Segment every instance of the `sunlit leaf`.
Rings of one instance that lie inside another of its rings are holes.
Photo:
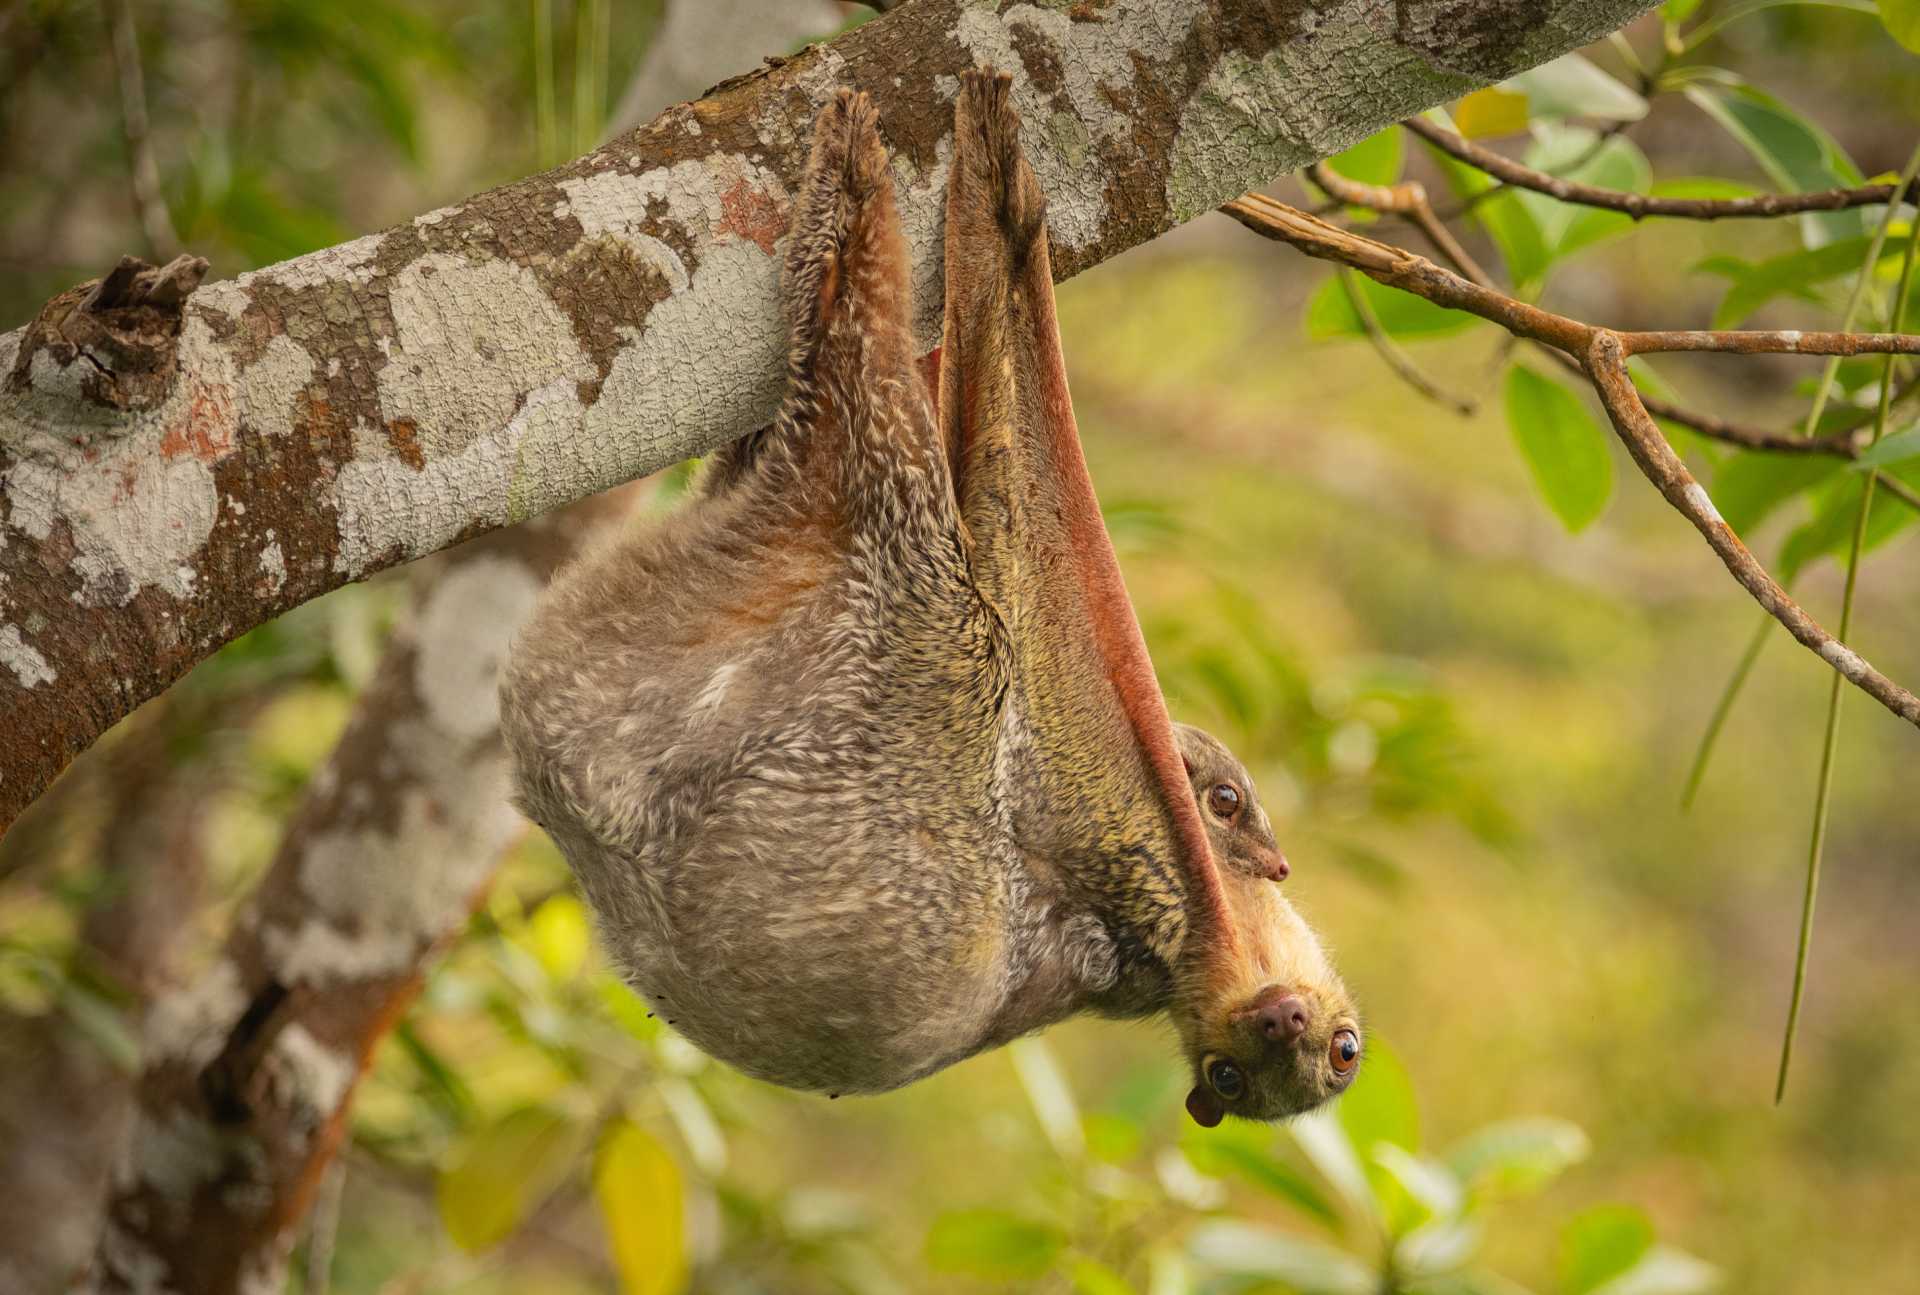
[[[1517,364],[1509,370],[1505,386],[1505,405],[1509,426],[1544,498],[1569,531],[1578,532],[1601,515],[1611,491],[1613,469],[1604,431],[1580,399],[1564,386]]]
[[[1417,1155],[1391,1143],[1382,1142],[1374,1146],[1371,1157],[1373,1164],[1390,1176],[1429,1217],[1445,1217],[1458,1213],[1466,1200],[1463,1186],[1449,1166],[1427,1157]]]
[[[1196,1261],[1221,1272],[1279,1280],[1302,1295],[1368,1295],[1379,1287],[1367,1268],[1349,1256],[1326,1245],[1272,1229],[1234,1222],[1215,1222],[1198,1227],[1188,1242],[1188,1252]]]
[[[1477,322],[1474,316],[1440,307],[1420,297],[1382,285],[1357,275],[1355,282],[1387,332],[1402,339],[1440,336],[1459,332]],[[1362,323],[1339,283],[1329,276],[1315,291],[1307,304],[1306,323],[1308,335],[1315,340],[1365,336]]]
[[[1479,1224],[1473,1219],[1441,1218],[1409,1232],[1394,1245],[1394,1260],[1397,1271],[1410,1278],[1427,1278],[1456,1271],[1465,1265],[1480,1245],[1482,1236]]]
[[[936,1219],[926,1241],[926,1261],[937,1271],[963,1273],[994,1280],[1007,1281],[1038,1278],[1050,1270],[1066,1239],[1056,1228],[999,1210],[977,1209],[949,1212]]]
[[[1348,1090],[1335,1105],[1335,1116],[1356,1151],[1364,1158],[1370,1157],[1377,1143],[1387,1143],[1411,1152],[1419,1149],[1419,1116],[1412,1083],[1395,1051],[1375,1035],[1367,1039],[1358,1074]]]
[[[1476,91],[1462,98],[1453,110],[1454,129],[1465,138],[1477,139],[1501,136],[1525,130],[1528,124],[1528,99],[1525,93],[1494,86]]]
[[[1070,1159],[1078,1157],[1084,1150],[1083,1130],[1073,1093],[1051,1050],[1042,1038],[1028,1037],[1014,1041],[1007,1049],[1035,1116],[1056,1152]]]
[[[1364,1168],[1348,1135],[1333,1113],[1323,1108],[1298,1118],[1288,1126],[1288,1131],[1317,1171],[1354,1207],[1370,1216],[1377,1214],[1378,1206]],[[1368,1061],[1363,1061],[1363,1074]]]
[[[1394,184],[1400,177],[1403,162],[1404,139],[1401,127],[1394,125],[1372,135],[1328,159],[1326,164],[1343,176],[1362,183],[1383,186]]]
[[[1087,1113],[1082,1122],[1083,1139],[1088,1154],[1095,1159],[1113,1164],[1123,1163],[1138,1155],[1145,1137],[1140,1123],[1123,1115],[1106,1110]]]
[[[1897,42],[1911,52],[1920,53],[1920,0],[1878,0],[1879,13],[1884,26]]]
[[[1651,1249],[1654,1239],[1653,1227],[1641,1210],[1625,1205],[1601,1205],[1575,1216],[1562,1230],[1560,1273],[1562,1285],[1570,1295],[1587,1295],[1632,1269]]]
[[[1524,94],[1533,118],[1584,117],[1608,120],[1635,121],[1647,115],[1647,100],[1579,54],[1569,53],[1518,75],[1501,84],[1503,89]]]
[[[673,1295],[685,1289],[688,1280],[684,1188],[679,1168],[665,1147],[644,1130],[624,1119],[611,1127],[601,1143],[594,1170],[593,1183],[612,1257],[626,1295]]]
[[[1671,23],[1682,23],[1699,8],[1701,0],[1665,0],[1662,9],[1663,16]]]
[[[1069,1272],[1073,1290],[1079,1295],[1133,1295],[1133,1289],[1127,1281],[1110,1268],[1094,1259],[1076,1256],[1071,1262]]]
[[[581,1134],[574,1120],[549,1107],[522,1107],[475,1131],[454,1154],[436,1182],[436,1199],[441,1220],[452,1240],[463,1249],[473,1253],[491,1246],[513,1233],[524,1219],[565,1177],[580,1150]]]
[[[585,964],[591,942],[589,919],[581,902],[570,894],[559,894],[546,899],[527,921],[526,936],[534,954],[548,974],[556,980],[569,980],[579,974]]]
[[[1182,1140],[1182,1149],[1197,1171],[1216,1177],[1234,1176],[1290,1203],[1323,1224],[1337,1229],[1340,1217],[1325,1195],[1296,1169],[1271,1153],[1272,1132],[1261,1127],[1228,1123],[1211,1130],[1191,1129]]]
[[[1445,1157],[1455,1173],[1475,1192],[1494,1191],[1515,1195],[1534,1192],[1572,1165],[1586,1159],[1591,1143],[1579,1127],[1563,1120],[1541,1117],[1511,1120],[1483,1127],[1456,1144]]]
[[[1713,1266],[1683,1252],[1655,1244],[1631,1269],[1597,1287],[1591,1295],[1700,1295],[1720,1287],[1720,1274]]]

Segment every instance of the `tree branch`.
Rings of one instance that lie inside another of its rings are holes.
[[[1707,220],[1737,218],[1765,218],[1807,212],[1820,212],[1887,204],[1895,199],[1895,185],[1880,184],[1793,194],[1763,194],[1734,199],[1691,199],[1656,196],[1595,187],[1541,172],[1474,143],[1417,115],[1401,123],[1408,129],[1451,156],[1511,186],[1536,191],[1566,202],[1620,212],[1637,220],[1650,216]],[[1906,201],[1920,200],[1920,183],[1909,187]]]
[[[1313,182],[1343,203],[1402,218],[1419,230],[1436,251],[1468,280],[1491,291],[1499,291],[1494,279],[1467,252],[1433,209],[1421,182],[1405,181],[1386,187],[1353,182],[1322,163],[1307,170]],[[1683,426],[1707,438],[1751,449],[1780,453],[1817,454],[1852,459],[1862,454],[1861,432],[1872,419],[1871,411],[1854,411],[1840,429],[1828,435],[1809,438],[1795,431],[1754,428],[1690,409],[1657,397],[1641,394],[1642,403],[1651,414]],[[1896,478],[1882,477],[1881,486],[1908,506],[1920,511],[1920,495]],[[1573,355],[1542,344],[1542,352],[1565,369],[1585,375],[1581,363]],[[1920,393],[1920,378],[1910,379],[1893,398],[1897,404]]]
[[[503,853],[525,828],[507,802],[508,763],[498,729],[497,673],[511,637],[547,578],[593,527],[626,511],[620,491],[552,517],[476,540],[422,574],[412,615],[389,647],[342,737],[290,818],[276,857],[212,966],[194,984],[159,998],[148,1015],[132,1138],[112,1190],[91,1278],[96,1291],[176,1290],[221,1295],[279,1286],[293,1235],[341,1141],[352,1094],[371,1054],[419,988],[429,961],[460,930]]]
[[[1661,435],[1628,376],[1625,359],[1637,350],[1831,354],[1920,352],[1920,336],[1733,331],[1616,332],[1557,315],[1465,279],[1410,252],[1345,231],[1263,195],[1251,194],[1225,205],[1222,210],[1262,236],[1286,243],[1310,256],[1353,267],[1384,284],[1419,295],[1436,304],[1471,313],[1577,358],[1592,382],[1616,430],[1640,470],[1703,535],[1730,572],[1764,609],[1841,675],[1900,717],[1920,728],[1920,699],[1881,674],[1817,623],[1778,584],[1725,523],[1709,497]]]
[[[1011,71],[1034,163],[1049,197],[1055,273],[1065,278],[1392,122],[1586,43],[1650,7],[1650,0],[1344,0],[1307,13],[1291,0],[1125,0],[1073,9],[917,0],[834,41],[722,86],[572,163],[377,234],[198,291],[188,303],[167,398],[137,410],[104,407],[93,397],[102,357],[14,332],[0,345],[0,714],[0,829],[108,725],[235,635],[327,590],[712,448],[763,423],[780,395],[784,341],[777,272],[791,186],[803,165],[810,116],[836,84],[860,84],[877,98],[914,258],[920,339],[933,346],[940,316],[938,253],[953,76],[987,61]]]

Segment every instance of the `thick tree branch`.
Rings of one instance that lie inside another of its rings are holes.
[[[1309,256],[1353,267],[1379,282],[1484,318],[1513,333],[1576,357],[1591,380],[1617,432],[1643,474],[1697,528],[1736,579],[1766,611],[1844,677],[1900,717],[1920,728],[1920,699],[1880,673],[1810,617],[1770,575],[1723,520],[1709,497],[1658,431],[1627,374],[1626,359],[1637,350],[1829,354],[1920,352],[1920,336],[1736,331],[1618,332],[1557,315],[1466,279],[1410,252],[1350,233],[1263,195],[1251,194],[1223,206],[1224,212],[1263,236],[1286,243]]]
[[[618,491],[552,517],[476,540],[421,574],[415,605],[357,705],[354,719],[291,818],[273,863],[212,966],[194,984],[159,998],[147,1015],[145,1069],[137,1084],[135,1130],[111,1193],[92,1276],[93,1290],[179,1290],[210,1295],[279,1287],[293,1235],[340,1143],[353,1091],[373,1051],[418,989],[430,958],[460,929],[503,852],[525,826],[507,802],[508,768],[498,728],[497,673],[510,639],[548,577],[592,527],[622,514],[630,502]]]
[[[1576,182],[1542,172],[1476,144],[1422,117],[1410,117],[1402,125],[1444,152],[1510,186],[1539,192],[1566,202],[1625,213],[1636,220],[1651,216],[1706,220],[1740,218],[1766,218],[1806,212],[1821,212],[1887,204],[1895,199],[1895,185],[1879,184],[1792,194],[1763,194],[1733,199],[1686,199],[1612,190]],[[1912,186],[1905,196],[1907,201],[1920,200],[1920,186]]]
[[[103,729],[239,632],[330,589],[706,450],[761,424],[779,396],[783,342],[777,268],[789,197],[813,110],[838,83],[860,84],[879,102],[913,251],[922,340],[931,347],[940,315],[938,249],[954,75],[989,61],[1012,72],[1033,159],[1049,197],[1054,269],[1065,278],[1413,113],[1589,42],[1651,6],[1649,0],[1350,0],[1310,9],[1290,0],[1123,0],[1070,8],[964,0],[917,0],[832,42],[718,88],[568,165],[345,245],[199,290],[188,303],[167,398],[141,410],[103,407],[93,396],[103,360],[85,348],[63,353],[19,332],[0,338],[0,704],[0,828]]]

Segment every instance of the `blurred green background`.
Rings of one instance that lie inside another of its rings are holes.
[[[883,1098],[826,1103],[740,1079],[681,1044],[606,973],[552,847],[530,837],[375,1065],[356,1107],[327,1279],[341,1292],[678,1290],[722,1291],[1604,1291],[1920,1289],[1920,1184],[1920,821],[1913,731],[1856,695],[1845,711],[1808,1005],[1788,1099],[1772,1104],[1829,679],[1820,662],[1776,634],[1739,699],[1691,812],[1679,800],[1701,731],[1757,621],[1754,606],[1595,424],[1566,432],[1597,465],[1567,491],[1606,501],[1597,519],[1570,534],[1507,426],[1508,349],[1486,325],[1435,332],[1381,304],[1415,364],[1478,411],[1445,411],[1391,376],[1322,266],[1210,216],[1061,287],[1060,317],[1086,449],[1174,715],[1216,730],[1249,762],[1295,870],[1287,887],[1331,944],[1369,1026],[1369,1063],[1338,1111],[1285,1129],[1192,1130],[1169,1031],[1078,1022]],[[0,17],[0,314],[10,326],[126,251],[201,251],[220,277],[398,221],[591,146],[664,30],[665,5],[207,0],[137,10],[148,136],[166,224],[139,210],[110,43],[111,6],[28,0]],[[1790,149],[1797,137],[1839,182],[1898,170],[1920,133],[1920,64],[1863,4],[1770,6],[1674,3],[1589,56],[1646,114],[1610,118],[1589,98],[1552,113],[1536,84],[1528,128],[1491,144],[1604,167],[1607,184],[1715,176],[1726,190],[1810,185]],[[284,617],[195,677],[227,773],[206,785],[211,900],[191,926],[209,942],[271,855],[282,819],[345,721],[399,597],[380,579]],[[1796,223],[1612,225],[1554,251],[1550,208],[1507,196],[1459,224],[1472,246],[1556,310],[1623,326],[1696,326],[1763,262],[1872,231],[1878,207],[1839,230]],[[0,1005],[17,1017],[60,1010],[59,971],[87,896],[98,825],[79,817],[0,883]],[[1912,518],[1884,500],[1886,536],[1861,569],[1854,641],[1888,675],[1920,678]],[[1693,406],[1782,428],[1804,413],[1816,365],[1777,357],[1663,364]],[[1857,475],[1788,488],[1747,536],[1770,562],[1808,521],[1858,498]],[[1854,275],[1787,278],[1751,319],[1758,326],[1833,326]],[[1686,89],[1822,126],[1744,141]],[[1436,160],[1394,140],[1349,165],[1417,176],[1457,206]],[[1717,494],[1769,469],[1690,437],[1678,440]],[[1831,555],[1807,561],[1794,592],[1831,625],[1843,572]],[[686,1220],[655,1235],[602,1221],[606,1201]],[[1877,363],[1840,374],[1841,414],[1872,403]],[[1631,120],[1609,152],[1578,132]],[[822,34],[865,11],[820,5]],[[1890,301],[1891,260],[1868,282],[1874,302]],[[1529,274],[1520,219],[1547,250]],[[734,68],[766,53],[744,32]]]

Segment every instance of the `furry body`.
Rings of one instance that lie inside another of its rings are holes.
[[[1005,80],[973,74],[960,92],[948,213],[947,320],[938,410],[913,359],[905,247],[869,101],[845,91],[822,111],[789,242],[786,289],[792,318],[789,391],[774,425],[715,456],[696,501],[662,523],[614,538],[561,575],[521,636],[503,682],[503,725],[518,767],[521,802],[567,854],[629,979],[695,1044],[749,1073],[794,1088],[849,1092],[888,1090],[1079,1010],[1219,1018],[1276,974],[1331,978],[1317,944],[1270,884],[1235,871],[1217,877],[1078,456],[1052,318],[1042,199],[1020,152]],[[1181,1025],[1194,1046],[1221,1031],[1200,1022]]]

